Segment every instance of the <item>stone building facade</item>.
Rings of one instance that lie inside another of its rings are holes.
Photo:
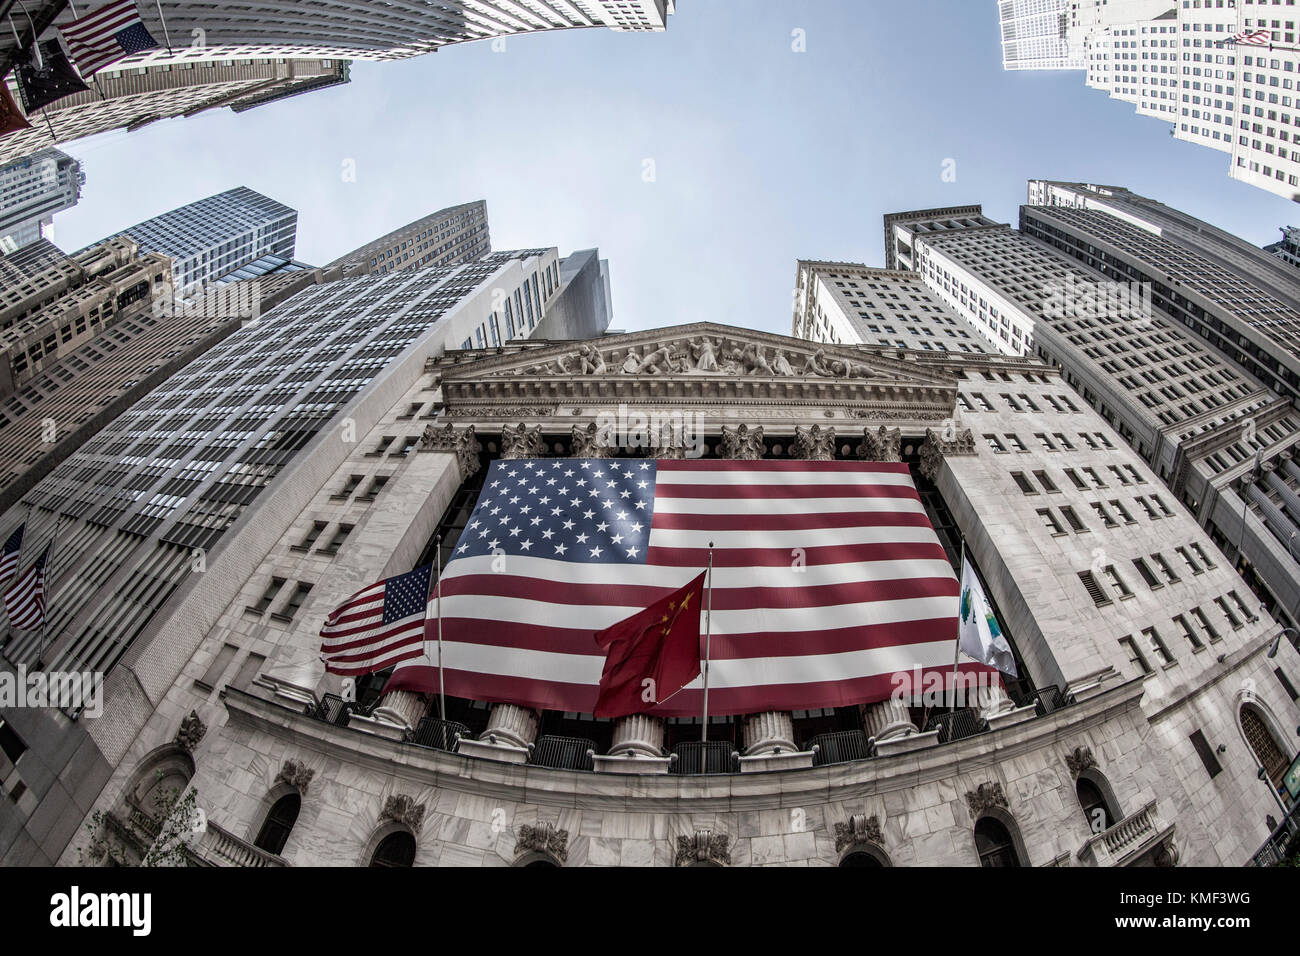
[[[705,323],[574,343],[530,343],[432,356],[374,418],[351,455],[310,469],[313,490],[248,573],[193,641],[148,644],[130,662],[150,706],[143,719],[118,728],[115,715],[94,733],[113,765],[83,819],[50,830],[39,851],[68,864],[82,851],[138,859],[159,827],[153,810],[163,789],[192,791],[208,822],[187,851],[195,862],[216,865],[1025,865],[1029,866],[1238,865],[1251,861],[1279,810],[1256,768],[1294,756],[1300,657],[1288,643],[1268,657],[1278,630],[1192,517],[1176,507],[1148,465],[1046,365],[1017,357],[836,346]],[[963,541],[1016,651],[1020,679],[959,708],[960,721],[888,701],[826,713],[800,711],[721,718],[709,734],[735,755],[707,773],[684,772],[700,727],[637,716],[601,723],[583,714],[536,713],[507,703],[448,701],[449,724],[438,721],[435,699],[358,684],[355,705],[318,659],[323,616],[362,586],[433,559],[438,535],[452,549],[488,459],[606,455],[671,458],[687,453],[676,436],[653,447],[593,448],[592,425],[621,404],[649,413],[700,412],[705,423],[700,452],[711,457],[900,460],[909,463],[928,514],[955,563]],[[370,466],[370,446],[407,427],[416,404],[430,416],[417,450],[394,463],[382,509],[354,510],[349,491]],[[277,620],[268,589],[304,579],[313,586],[292,620]],[[586,739],[591,753],[557,751],[555,741]],[[334,525],[353,525],[336,545]]]

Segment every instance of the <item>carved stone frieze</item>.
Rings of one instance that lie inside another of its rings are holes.
[[[813,425],[809,430],[796,425],[796,435],[790,446],[790,454],[793,458],[811,461],[834,461],[835,453],[836,433],[833,427],[823,428],[819,425]]]
[[[306,794],[310,783],[314,776],[315,771],[306,767],[303,763],[295,760],[286,760],[275,779],[276,784],[284,783],[298,790],[302,796]]]
[[[975,440],[970,428],[952,428],[940,433],[928,428],[919,452],[921,474],[931,481],[935,480],[946,457],[971,456],[976,454]]]
[[[721,429],[721,457],[730,460],[762,460],[765,452],[763,426],[758,426],[751,429],[744,423],[733,430],[724,425]]]
[[[456,455],[462,472],[463,480],[473,476],[480,468],[480,455],[482,448],[475,435],[475,427],[471,425],[465,429],[458,432],[450,422],[441,428],[431,424],[425,430],[421,438],[420,451],[452,453]]]
[[[877,816],[873,815],[855,814],[846,822],[838,822],[834,824],[836,853],[840,853],[847,847],[869,843],[883,846],[883,835]]]
[[[445,417],[463,419],[507,420],[512,419],[552,417],[557,409],[553,406],[544,406],[486,407],[482,406],[449,408],[445,413]]]
[[[696,831],[691,836],[678,836],[675,860],[675,866],[689,866],[701,863],[720,865],[731,865],[730,840],[728,835],[705,829]]]
[[[413,833],[418,833],[423,821],[426,810],[425,804],[417,803],[410,795],[395,794],[389,796],[386,800],[380,815],[380,821],[391,821],[407,826]]]
[[[504,426],[502,430],[501,460],[514,460],[543,457],[546,453],[547,449],[541,434],[540,425],[530,428],[521,422],[518,426]]]
[[[992,782],[986,782],[980,784],[975,791],[968,791],[965,795],[972,818],[976,818],[988,810],[995,808],[1008,808],[1008,803],[1000,783]]]
[[[868,428],[864,430],[864,440],[857,446],[856,453],[859,459],[866,461],[889,462],[901,462],[901,441],[902,433],[900,429],[889,429],[881,425],[874,433]]]
[[[182,721],[174,740],[177,746],[188,752],[193,752],[205,734],[208,729],[193,709]]]
[[[567,859],[568,850],[567,843],[569,835],[568,830],[558,830],[551,822],[535,826],[522,824],[519,828],[515,848],[515,856],[531,852],[543,853],[551,856],[562,865]]]

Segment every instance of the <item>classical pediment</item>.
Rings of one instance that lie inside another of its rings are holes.
[[[577,342],[530,344],[524,348],[448,354],[434,364],[449,418],[531,419],[580,415],[586,410],[624,403],[646,405],[683,404],[733,408],[782,406],[804,410],[796,418],[845,418],[932,422],[952,417],[957,381],[944,372],[883,351],[831,345],[711,323],[699,323]]]

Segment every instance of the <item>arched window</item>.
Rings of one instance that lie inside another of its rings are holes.
[[[841,860],[839,864],[840,867],[866,867],[881,868],[885,865],[873,854],[862,850],[856,850],[845,855]]]
[[[377,867],[408,868],[413,866],[416,850],[415,838],[409,832],[402,830],[387,835],[378,845],[371,859],[370,866]]]
[[[1019,867],[1024,865],[1019,856],[1013,836],[1005,824],[993,816],[983,816],[975,823],[974,834],[981,867]]]
[[[1241,707],[1240,715],[1241,727],[1258,763],[1263,767],[1273,787],[1279,790],[1283,785],[1283,779],[1291,761],[1282,750],[1270,729],[1265,717],[1252,705],[1246,704]]]
[[[295,792],[281,797],[270,810],[254,842],[255,846],[270,853],[278,855],[282,852],[299,814],[301,806],[301,796]]]
[[[1108,801],[1097,783],[1085,776],[1080,776],[1076,783],[1076,791],[1077,797],[1087,819],[1090,830],[1095,834],[1111,828],[1117,822]]]

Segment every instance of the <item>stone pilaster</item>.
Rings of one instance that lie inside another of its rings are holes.
[[[951,427],[939,433],[927,428],[925,440],[919,450],[921,474],[933,483],[936,479],[946,457],[973,456],[977,454],[973,432],[968,428]]]

